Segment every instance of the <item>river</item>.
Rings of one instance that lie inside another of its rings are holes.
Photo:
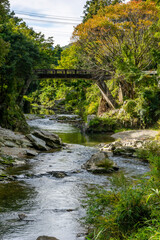
[[[28,160],[24,166],[11,168],[7,169],[9,173],[17,176],[17,181],[5,183],[0,183],[0,240],[36,240],[38,236],[46,235],[58,238],[60,240],[85,240],[86,229],[82,219],[85,215],[85,210],[82,206],[82,202],[86,197],[88,189],[100,186],[110,189],[111,185],[109,180],[113,174],[103,175],[93,175],[80,167],[90,158],[92,154],[98,151],[95,145],[104,142],[110,142],[114,140],[109,135],[105,134],[83,135],[78,128],[66,123],[59,123],[55,120],[50,120],[47,118],[29,121],[30,126],[51,131],[57,134],[62,138],[63,142],[68,144],[62,150],[42,153],[35,157]],[[112,157],[112,161],[113,159],[127,177],[135,179],[149,170],[148,164],[134,159],[128,159],[120,157]],[[57,178],[49,174],[53,171],[63,171],[68,174],[63,178]],[[18,214],[24,213],[27,217],[23,220],[19,220]]]

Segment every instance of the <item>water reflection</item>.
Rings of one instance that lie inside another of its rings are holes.
[[[11,210],[12,211],[17,211],[19,210],[26,205],[28,205],[28,200],[36,195],[36,193],[34,187],[31,186],[23,183],[24,182],[13,181],[11,182],[0,184],[0,212],[6,212]]]
[[[37,120],[28,121],[29,125],[32,127],[50,131],[59,135],[63,142],[68,143],[85,145],[86,146],[94,146],[98,144],[103,142],[106,143],[112,142],[114,140],[110,135],[105,133],[95,134],[85,134],[81,133],[80,129],[79,129],[75,127],[70,124],[66,123],[60,123],[54,120],[46,119],[35,119]]]

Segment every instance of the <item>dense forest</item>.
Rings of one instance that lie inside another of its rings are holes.
[[[158,80],[160,55],[159,40],[160,29],[159,16],[159,8],[158,3],[152,2],[131,1],[126,4],[114,1],[87,1],[84,7],[84,12],[83,23],[78,25],[73,32],[72,44],[63,48],[58,45],[53,48],[54,43],[53,38],[45,39],[43,33],[37,33],[31,28],[29,28],[23,20],[15,17],[14,13],[9,11],[9,2],[5,0],[1,2],[1,19],[0,42],[1,46],[0,71],[0,113],[1,117],[0,122],[1,126],[15,130],[22,131],[28,131],[27,125],[23,116],[23,110],[26,111],[27,102],[32,106],[36,106],[41,105],[47,108],[53,109],[58,100],[64,106],[66,111],[73,112],[81,115],[85,120],[87,115],[91,114],[95,114],[104,118],[107,124],[117,120],[120,127],[122,127],[122,120],[127,122],[126,126],[131,127],[129,122],[135,122],[135,127],[146,127],[156,124],[160,116],[159,105],[160,100],[159,79]],[[58,79],[52,79],[38,80],[34,70],[43,68],[88,69],[95,75],[96,81],[80,79],[73,79],[69,81]],[[106,81],[103,78],[104,71],[112,76],[110,80]],[[151,70],[158,74],[147,74]],[[20,124],[23,120],[24,124]]]

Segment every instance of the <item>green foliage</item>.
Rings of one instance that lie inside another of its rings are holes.
[[[133,189],[132,187],[126,190],[121,196],[121,198],[116,207],[115,213],[116,215],[115,222],[117,223],[119,230],[123,232],[124,233],[129,232],[134,228],[138,228],[144,225],[146,220],[151,218],[151,211],[147,202],[146,204],[145,197],[145,193],[143,189],[144,188],[137,188]]]
[[[83,14],[84,12],[83,22],[85,22],[89,19],[93,17],[95,15],[96,15],[99,10],[103,10],[104,7],[109,5],[118,3],[119,2],[123,2],[120,0],[113,0],[115,1],[109,0],[88,0],[85,5],[84,8]]]
[[[99,90],[96,84],[93,84],[87,88],[86,91],[86,100],[85,115],[97,114],[99,104],[101,95]]]
[[[53,63],[55,66],[58,66],[58,60],[59,62],[61,58],[61,54],[63,50],[60,46],[61,45],[56,45],[54,48],[54,52],[53,50],[54,54],[54,58]]]
[[[95,118],[89,122],[89,127],[88,131],[91,132],[103,132],[114,131],[116,127],[116,120],[115,120],[112,118],[99,118],[97,117]]]
[[[128,100],[124,106],[125,107],[123,107],[126,112],[130,114],[131,117],[137,117],[137,113],[136,110],[137,104],[136,100]]]
[[[87,216],[86,221],[90,224],[91,228],[88,237],[88,239],[96,240],[94,239],[103,240],[140,240],[147,240],[151,239],[158,240],[160,236],[160,210],[159,206],[160,200],[160,154],[159,141],[154,141],[147,144],[148,158],[150,164],[151,170],[148,174],[150,178],[145,177],[133,182],[129,182],[123,174],[119,174],[115,176],[111,179],[112,188],[111,192],[100,188],[93,191],[88,195],[89,199],[87,201]]]
[[[16,105],[14,101],[12,103],[9,99],[8,101],[8,104],[5,104],[3,109],[2,107],[0,111],[1,112],[0,125],[5,128],[8,128],[14,131],[18,131],[22,132],[27,133],[31,130],[26,122],[25,118],[21,109],[18,105]]]
[[[160,103],[160,91],[159,89],[151,88],[147,88],[142,91],[141,92],[142,106],[141,104],[140,111],[140,115],[143,120],[147,126],[149,126],[151,125],[159,119],[160,117],[159,107]]]
[[[99,104],[97,103],[99,102],[92,102],[88,105],[90,106],[87,106],[87,114],[92,115],[92,114],[96,114],[98,109]]]
[[[113,166],[113,162],[111,161],[107,158],[101,161],[97,164],[98,167],[102,167],[106,169],[108,169],[112,167]]]
[[[64,49],[61,54],[61,58],[58,62],[58,68],[63,69],[77,69],[81,68],[81,61],[79,55],[79,54],[81,51],[80,47],[75,44],[72,45],[68,48]]]
[[[9,14],[9,6],[8,1],[3,0],[0,4],[0,12],[2,12],[2,15],[0,19],[1,26],[0,31],[0,106],[0,113],[1,117],[0,120],[0,125],[7,128],[11,128],[13,130],[26,131],[30,130],[29,129],[26,122],[22,112],[23,96],[26,92],[28,88],[29,84],[35,78],[34,69],[42,67],[47,67],[52,62],[53,58],[52,46],[53,42],[52,38],[45,39],[41,33],[36,33],[33,29],[28,27],[22,20],[14,16],[14,14]]]
[[[149,199],[148,195],[151,191],[151,186],[148,180],[144,180],[137,182],[138,186],[134,185],[120,185],[120,179],[119,179],[117,188],[113,189],[112,191],[98,190],[91,194],[89,196],[87,211],[87,222],[91,224],[93,229],[89,234],[88,239],[92,239],[107,240],[111,239],[116,240],[121,239],[143,239],[145,240],[152,236],[159,236],[159,229],[160,223],[159,212],[159,208],[155,209],[159,195]]]
[[[155,140],[153,141],[151,141],[145,144],[144,147],[136,150],[137,157],[141,159],[146,160],[148,161],[151,155],[152,156],[160,156],[160,145],[159,141]]]

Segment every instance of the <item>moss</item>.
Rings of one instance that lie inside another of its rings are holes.
[[[98,167],[102,167],[106,169],[111,169],[109,168],[113,167],[113,162],[111,161],[107,158],[105,159],[104,159],[98,163],[97,164]]]
[[[10,156],[4,155],[6,156],[3,155],[1,156],[0,157],[0,164],[3,165],[8,165],[6,166],[11,165],[12,166],[15,161],[14,158],[13,158]]]

